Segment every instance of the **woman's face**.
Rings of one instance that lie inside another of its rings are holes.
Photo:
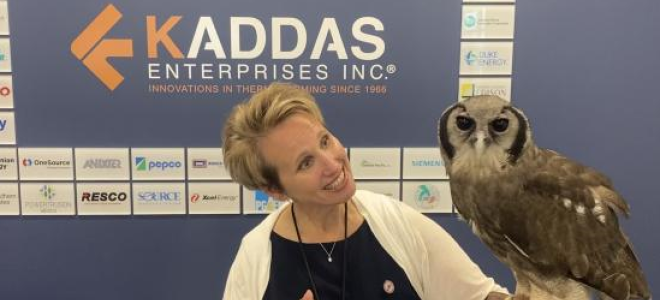
[[[258,147],[265,161],[276,168],[285,195],[301,204],[326,205],[332,205],[345,202],[353,196],[356,188],[345,149],[338,139],[333,136],[322,124],[305,114],[294,114],[275,127],[263,138],[259,140]]]

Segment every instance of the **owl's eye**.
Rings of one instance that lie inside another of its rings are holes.
[[[473,128],[474,126],[474,121],[471,119],[467,117],[462,116],[458,116],[456,119],[456,124],[459,129],[463,131],[467,131]]]
[[[499,133],[506,131],[506,130],[508,127],[509,122],[508,119],[501,118],[493,120],[490,124],[491,128],[496,132],[500,132]]]

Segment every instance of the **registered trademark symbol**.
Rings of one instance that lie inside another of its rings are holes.
[[[396,65],[392,64],[388,65],[387,65],[386,69],[387,73],[392,74],[396,72],[397,70],[397,69]]]

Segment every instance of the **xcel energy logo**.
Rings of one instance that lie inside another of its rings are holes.
[[[118,87],[125,78],[112,66],[108,63],[107,59],[111,57],[133,57],[133,44],[131,39],[107,39],[103,38],[122,17],[122,14],[110,3],[75,39],[71,45],[71,50],[75,57],[83,62],[84,65],[111,91]]]

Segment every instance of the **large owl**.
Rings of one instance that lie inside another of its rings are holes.
[[[476,235],[489,247],[500,260],[512,269],[517,282],[515,299],[588,299],[592,292],[604,299],[650,299],[650,292],[639,263],[628,240],[619,227],[617,213],[628,215],[629,207],[606,176],[550,150],[538,148],[533,142],[529,122],[523,113],[506,101],[496,96],[476,96],[455,104],[445,111],[439,121],[438,133],[441,153],[449,174],[452,198],[459,213],[471,226]]]

